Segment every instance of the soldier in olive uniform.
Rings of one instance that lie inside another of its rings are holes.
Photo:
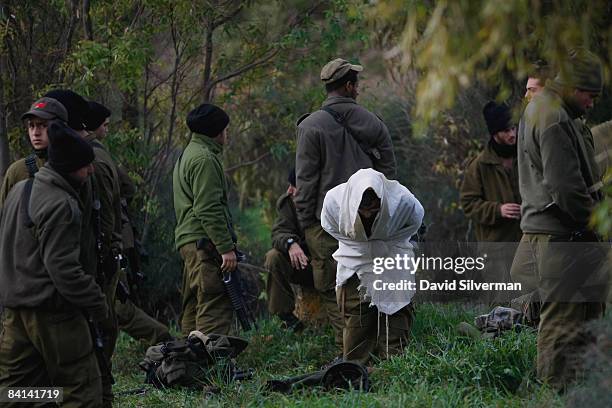
[[[126,208],[123,204],[123,193],[126,183],[132,183],[126,173],[122,174],[108,153],[103,143],[108,134],[111,112],[105,105],[92,101],[88,101],[89,108],[86,120],[86,126],[89,133],[86,139],[91,140],[99,165],[103,180],[109,180],[98,187],[106,191],[113,191],[113,195],[103,194],[99,196],[112,200],[114,229],[113,233],[114,237],[110,245],[116,256],[119,252],[126,253],[134,249],[134,239],[131,225],[126,212]],[[124,272],[115,272],[117,281],[122,280],[122,285],[113,284],[117,291],[122,290],[122,303],[115,295],[115,311],[118,329],[124,330],[131,336],[137,339],[143,339],[151,344],[156,344],[161,341],[165,341],[171,339],[167,327],[146,314],[143,310],[139,308],[128,298],[129,292],[127,284],[127,278]],[[119,201],[121,208],[119,215],[116,209],[115,183],[119,188]],[[117,271],[116,261],[109,267]],[[107,219],[110,217],[102,217],[101,220]],[[120,234],[116,229],[120,227]]]
[[[63,387],[63,403],[70,406],[102,407],[102,392],[101,375],[95,355],[88,320],[101,321],[107,318],[108,308],[105,297],[91,272],[84,269],[80,259],[82,204],[78,191],[93,171],[94,154],[92,148],[73,131],[57,120],[49,125],[48,161],[33,178],[16,184],[10,192],[0,214],[0,302],[5,308],[3,320],[4,329],[0,337],[0,387]]]
[[[300,227],[297,217],[294,200],[298,193],[295,183],[295,169],[291,170],[288,178],[289,184],[288,191],[279,198],[276,205],[277,211],[277,217],[272,229],[272,240],[273,248],[266,253],[265,266],[270,273],[268,277],[266,291],[267,295],[269,312],[276,315],[290,328],[297,330],[303,326],[293,313],[295,306],[295,294],[290,284],[303,285],[309,287],[313,287],[312,268],[309,263],[308,253],[303,232]]]
[[[135,304],[129,296],[121,302],[118,298],[115,303],[115,308],[119,325],[119,329],[125,332],[132,337],[139,340],[143,340],[149,344],[157,344],[161,342],[168,341],[172,339],[167,326],[156,320]],[[128,173],[120,165],[117,169],[120,181],[123,227],[122,231],[123,247],[123,253],[127,258],[130,269],[130,273],[137,274],[140,270],[140,257],[136,243],[136,232],[131,220],[128,209],[131,201],[136,192],[135,187]],[[124,285],[130,290],[134,288],[129,286],[129,281],[124,271],[121,271],[121,279]],[[130,296],[136,295],[129,292]]]
[[[537,371],[539,378],[559,388],[565,387],[580,371],[581,353],[592,338],[585,326],[586,321],[602,317],[609,276],[609,265],[606,260],[609,246],[599,243],[598,238],[589,228],[589,219],[593,210],[602,197],[597,181],[598,170],[593,152],[592,137],[584,137],[585,126],[581,128],[576,120],[592,107],[594,100],[601,92],[603,84],[602,65],[598,58],[587,50],[578,49],[571,52],[567,62],[555,80],[547,82],[545,89],[528,104],[519,126],[518,141],[518,164],[522,202],[521,227],[524,233],[522,241],[528,243],[529,253],[517,252],[512,269],[512,278],[520,282],[525,276],[522,266],[528,262],[525,258],[534,259],[532,282],[536,284],[541,303],[538,343]]]
[[[185,336],[195,329],[207,333],[230,334],[233,319],[233,307],[222,280],[222,273],[230,273],[237,267],[237,259],[235,249],[236,238],[233,229],[228,203],[228,186],[222,163],[223,146],[227,143],[228,138],[227,127],[229,123],[229,116],[220,108],[211,104],[202,104],[188,114],[187,121],[188,128],[194,133],[189,143],[175,165],[173,175],[174,206],[176,215],[175,244],[184,262],[182,297],[183,308],[181,323],[181,330]]]
[[[482,278],[488,282],[510,282],[510,270],[515,250],[514,243],[520,241],[521,236],[520,223],[520,198],[516,154],[516,128],[513,122],[510,108],[505,104],[500,104],[490,101],[484,106],[483,113],[489,133],[489,140],[484,150],[468,163],[460,190],[460,201],[465,214],[473,221],[476,239],[479,243],[479,253],[487,255],[486,269]],[[491,304],[498,304],[510,300],[512,296],[509,292],[490,292],[481,293],[484,301]]]
[[[45,96],[54,98],[61,102],[68,111],[68,125],[92,146],[95,157],[93,165],[94,173],[91,179],[81,190],[80,194],[84,204],[84,225],[87,229],[81,246],[87,267],[95,271],[97,279],[105,294],[108,303],[109,317],[101,323],[104,348],[103,359],[100,363],[102,374],[104,406],[111,406],[113,400],[112,385],[114,381],[112,377],[112,359],[118,335],[117,319],[114,310],[114,304],[118,279],[118,265],[116,257],[121,246],[119,188],[114,162],[102,144],[96,140],[96,135],[91,133],[92,128],[88,123],[91,119],[90,105],[82,96],[70,90],[58,89],[48,92]]]
[[[314,112],[300,122],[297,128],[296,173],[296,184],[299,194],[295,200],[298,218],[305,235],[306,243],[310,251],[313,270],[314,285],[319,294],[335,333],[335,341],[338,348],[342,348],[342,339],[343,319],[338,308],[335,291],[336,275],[336,263],[331,255],[338,249],[338,242],[324,231],[320,224],[321,212],[325,195],[330,189],[344,182],[360,168],[373,168],[383,173],[389,178],[395,178],[396,164],[390,135],[384,121],[355,102],[358,95],[358,73],[362,71],[363,67],[338,58],[325,65],[320,76],[325,85],[328,97],[323,103],[321,110]]]
[[[11,188],[20,181],[34,176],[35,172],[45,163],[47,156],[48,139],[47,134],[47,127],[50,120],[58,119],[66,122],[68,117],[67,111],[61,103],[54,99],[45,97],[38,100],[32,105],[29,111],[23,114],[21,118],[26,122],[30,142],[34,150],[32,154],[11,164],[7,170],[0,191],[0,208],[1,208]]]
[[[398,256],[414,257],[410,238],[419,230],[424,214],[423,207],[410,191],[396,181],[389,180],[382,174],[371,169],[362,169],[355,173],[348,181],[333,188],[326,194],[321,217],[321,226],[339,241],[339,249],[333,254],[338,263],[336,284],[338,304],[344,319],[343,346],[343,359],[365,364],[371,361],[372,356],[383,358],[401,353],[407,344],[414,314],[412,300],[415,291],[405,290],[397,291],[381,289],[375,282],[381,284],[414,281],[414,275],[407,269],[388,268],[381,274],[374,273],[374,259]]]

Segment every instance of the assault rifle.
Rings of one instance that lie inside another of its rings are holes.
[[[233,272],[223,273],[222,280],[227,293],[230,298],[234,311],[243,330],[248,331],[253,327],[258,328],[253,315],[245,300],[244,288],[242,284],[241,273],[237,266]],[[203,250],[209,254],[214,256],[221,263],[221,256],[210,239],[206,238],[201,238],[196,244],[197,249]],[[246,255],[235,248],[236,257],[239,263],[246,261]]]
[[[108,374],[110,378],[111,384],[115,383],[112,373],[107,361],[104,349],[104,339],[101,330],[96,322],[86,313],[84,313],[86,319],[89,327],[92,340],[94,344],[94,349],[99,366],[100,370]]]

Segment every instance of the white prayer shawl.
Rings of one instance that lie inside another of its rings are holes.
[[[356,272],[362,287],[366,289],[366,298],[383,313],[390,316],[409,304],[415,291],[401,290],[374,290],[374,281],[379,280],[388,283],[399,283],[403,281],[415,281],[414,272],[410,269],[385,269],[382,274],[373,274],[373,259],[379,257],[414,256],[413,247],[409,240],[417,231],[421,224],[424,214],[424,210],[421,204],[411,192],[397,181],[387,179],[383,174],[372,169],[361,169],[351,176],[348,181],[328,191],[324,200],[321,218],[321,226],[339,242],[339,249],[332,255],[338,263],[336,285],[337,290]],[[381,207],[372,227],[371,236],[367,237],[359,215],[358,210],[364,191],[371,187],[381,199]]]

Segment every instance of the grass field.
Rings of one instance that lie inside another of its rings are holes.
[[[370,393],[350,392],[326,392],[316,389],[301,390],[290,395],[264,392],[263,385],[267,379],[301,374],[316,370],[334,358],[331,332],[320,329],[309,329],[298,335],[282,329],[276,320],[261,321],[258,332],[252,335],[250,345],[239,358],[239,366],[255,368],[255,376],[252,380],[228,384],[217,384],[221,389],[220,394],[208,395],[200,391],[146,389],[145,395],[121,395],[122,392],[141,387],[144,375],[136,365],[146,352],[144,346],[122,334],[114,360],[116,407],[249,406],[316,407],[352,407],[356,406],[389,407],[454,407],[463,406],[534,407],[561,406],[565,402],[555,392],[536,383],[534,365],[536,354],[535,333],[507,333],[499,339],[473,339],[460,336],[455,327],[461,321],[471,322],[475,314],[485,311],[472,306],[423,304],[418,306],[411,343],[404,355],[376,363],[374,372],[371,377],[372,389]]]

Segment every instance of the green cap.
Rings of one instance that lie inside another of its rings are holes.
[[[570,51],[569,56],[564,64],[561,68],[556,80],[563,85],[573,87],[585,91],[601,93],[603,86],[603,68],[600,59],[593,53],[583,48],[577,48]]]
[[[66,122],[68,117],[67,111],[63,104],[55,99],[48,97],[43,97],[32,104],[31,109],[21,116],[22,120],[32,116],[47,120],[56,119],[56,118]]]
[[[347,61],[341,58],[337,58],[327,63],[322,69],[320,76],[321,80],[326,84],[331,83],[341,78],[345,75],[351,70],[358,72],[360,72],[364,69],[361,65],[357,65],[351,64]]]

